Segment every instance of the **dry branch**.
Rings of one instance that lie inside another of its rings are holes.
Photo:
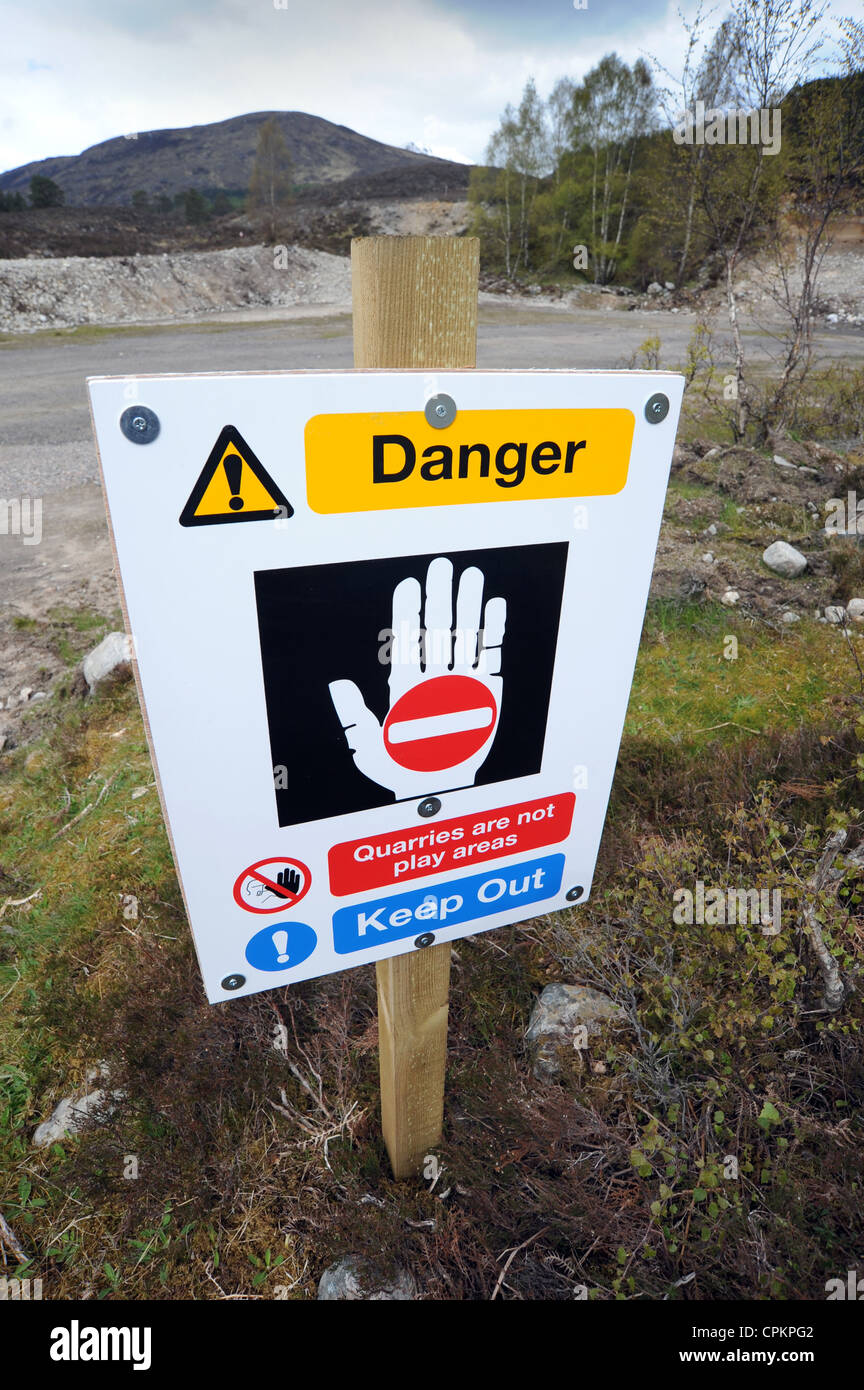
[[[810,943],[822,976],[824,988],[822,1006],[826,1012],[836,1012],[842,1007],[847,991],[839,966],[825,942],[821,926],[816,916],[815,903],[819,894],[829,882],[834,861],[846,843],[847,831],[840,828],[830,836],[809,886],[813,894],[803,903],[801,928]]]

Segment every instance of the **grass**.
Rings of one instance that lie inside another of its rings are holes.
[[[850,679],[854,671],[853,660],[841,647],[841,639],[827,625],[806,621],[779,635],[722,606],[658,601],[649,609],[628,713],[627,730],[633,737],[653,739],[698,750],[715,743],[724,744],[742,732],[759,734],[791,731],[801,726],[802,710],[842,711],[849,701],[838,678],[838,666],[846,666]],[[855,637],[858,647],[864,647],[862,639]]]
[[[509,1267],[503,1297],[571,1299],[578,1283],[595,1299],[682,1297],[678,1280],[695,1270],[688,1298],[822,1298],[825,1279],[854,1266],[859,1237],[860,1005],[852,1000],[837,1021],[813,1016],[813,970],[794,926],[775,941],[725,928],[671,928],[669,903],[676,883],[772,881],[789,860],[802,882],[811,871],[829,823],[857,824],[855,669],[839,638],[813,622],[780,635],[716,604],[653,602],[648,612],[593,898],[586,906],[455,943],[447,1113],[439,1187],[391,1180],[379,1131],[374,975],[367,967],[213,1007],[204,1002],[132,685],[116,683],[89,700],[74,694],[71,664],[101,633],[98,615],[56,609],[48,621],[71,666],[39,737],[0,761],[0,1207],[31,1257],[21,1273],[43,1278],[47,1298],[313,1298],[322,1269],[351,1250],[383,1268],[411,1267],[428,1298],[488,1298],[501,1270],[500,1252],[532,1240]],[[520,1039],[542,985],[564,977],[602,987],[624,1006],[629,1024],[593,1042],[581,1069],[571,1062],[556,1085],[533,1082]],[[107,1061],[114,1108],[80,1137],[34,1151],[33,1127],[101,1061]],[[825,902],[828,940],[845,963],[863,949],[855,914]],[[724,1153],[739,1157],[741,1176],[731,1185],[721,1173]],[[737,661],[723,657],[728,636],[738,639]]]

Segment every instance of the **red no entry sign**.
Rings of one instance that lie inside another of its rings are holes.
[[[475,754],[493,734],[497,716],[497,706],[489,689],[478,679],[454,674],[432,678],[416,686],[399,699],[390,712],[384,727],[384,740],[388,753],[400,765],[413,771],[435,772],[457,766]]]

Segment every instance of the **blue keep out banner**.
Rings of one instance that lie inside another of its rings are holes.
[[[561,887],[565,858],[559,854],[513,865],[441,884],[340,909],[333,917],[334,944],[337,954],[347,954],[403,938],[429,932],[529,905],[557,895]]]

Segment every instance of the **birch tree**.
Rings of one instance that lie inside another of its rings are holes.
[[[621,250],[631,191],[635,153],[639,138],[648,134],[655,124],[655,94],[651,72],[644,60],[638,59],[631,70],[615,53],[605,56],[574,91],[571,112],[571,139],[574,146],[588,149],[591,159],[590,194],[591,259],[595,283],[606,284],[613,279]]]
[[[470,195],[476,211],[475,230],[498,247],[508,278],[532,267],[533,209],[541,178],[550,172],[550,152],[545,110],[532,78],[527,82],[518,109],[508,104],[486,150],[486,168],[472,182]]]
[[[709,147],[699,162],[699,198],[723,261],[726,308],[734,345],[735,404],[732,419],[733,436],[737,441],[747,436],[753,412],[753,395],[747,375],[741,317],[739,277],[742,259],[760,224],[770,220],[772,195],[776,206],[782,195],[777,168],[769,172],[773,156],[766,155],[766,145],[758,144]],[[747,107],[761,111],[779,111],[785,98],[809,73],[824,41],[817,29],[826,8],[817,0],[735,0],[729,22],[735,35],[740,95]]]
[[[247,207],[252,212],[258,212],[262,216],[266,236],[271,239],[275,236],[279,216],[286,210],[292,199],[293,165],[282,130],[274,118],[270,118],[259,127],[256,152],[247,200]]]

